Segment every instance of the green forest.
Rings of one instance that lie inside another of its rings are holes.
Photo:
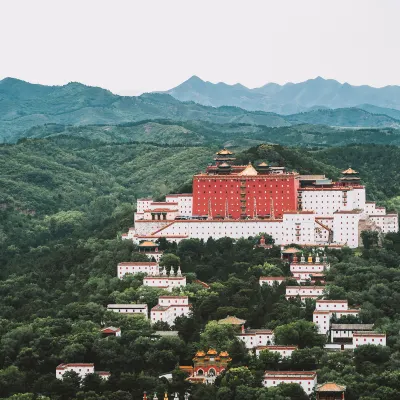
[[[0,399],[105,400],[134,400],[143,398],[143,392],[163,398],[164,392],[183,394],[188,391],[194,400],[299,400],[308,398],[298,384],[266,389],[261,386],[263,370],[317,370],[319,383],[333,381],[347,386],[346,399],[381,400],[400,398],[400,234],[387,234],[381,248],[370,242],[358,250],[342,249],[327,252],[331,268],[327,276],[326,297],[332,299],[348,299],[349,305],[361,307],[362,311],[355,322],[374,323],[377,330],[387,333],[388,347],[363,346],[353,352],[328,353],[322,349],[324,342],[312,323],[313,301],[285,300],[285,283],[272,287],[260,287],[258,280],[261,275],[290,276],[288,265],[281,262],[279,247],[253,249],[259,238],[192,240],[184,240],[178,246],[161,241],[160,248],[169,256],[164,258],[167,268],[178,261],[189,282],[184,291],[193,305],[193,316],[179,318],[173,328],[160,324],[151,326],[148,320],[123,316],[106,311],[107,304],[141,302],[154,306],[163,290],[142,286],[143,275],[117,279],[118,262],[144,260],[136,246],[119,238],[133,223],[134,205],[138,197],[152,195],[161,200],[166,193],[191,190],[191,177],[212,162],[218,143],[212,142],[194,144],[171,142],[97,139],[89,128],[87,134],[67,134],[62,127],[61,133],[47,137],[21,139],[17,144],[4,144],[0,146],[0,342]],[[265,161],[304,173],[323,173],[332,178],[339,177],[340,171],[350,165],[359,172],[370,199],[395,210],[400,209],[400,191],[398,180],[400,165],[400,149],[393,145],[363,144],[329,147],[298,147],[255,143],[251,147],[235,146],[238,163]],[[282,359],[274,353],[265,352],[257,359],[236,338],[236,329],[214,322],[228,315],[235,315],[246,320],[246,327],[275,329],[276,343],[299,345],[291,359]],[[228,351],[232,359],[229,370],[217,380],[215,385],[189,385],[177,365],[190,365],[196,350],[211,348]],[[96,375],[89,375],[82,381],[72,372],[62,380],[56,379],[55,367],[62,362],[94,362],[97,370],[111,371],[110,380],[103,381]],[[99,329],[109,325],[121,327],[122,337],[102,338]],[[179,337],[155,337],[154,331],[168,329],[178,330]],[[211,285],[209,291],[196,283],[197,278]],[[170,382],[158,376],[173,371],[173,378]]]

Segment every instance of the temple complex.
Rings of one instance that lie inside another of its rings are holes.
[[[150,245],[160,238],[175,242],[190,238],[196,238],[206,240],[210,237],[216,239],[227,236],[233,238],[254,237],[264,233],[271,235],[277,245],[284,245],[295,243],[300,246],[340,247],[345,245],[354,248],[361,244],[361,232],[365,230],[377,231],[381,234],[398,231],[398,215],[386,212],[385,208],[376,206],[374,202],[366,202],[366,190],[357,171],[350,168],[343,171],[340,179],[335,182],[323,175],[301,175],[293,171],[287,171],[284,166],[273,166],[264,161],[245,165],[236,165],[234,154],[226,148],[215,154],[215,164],[207,167],[205,172],[193,175],[193,193],[175,194],[167,195],[164,202],[156,202],[149,198],[137,199],[137,210],[134,216],[135,226],[122,238],[131,240],[138,244],[140,249],[156,259],[157,248]],[[265,248],[269,247],[262,238],[257,247]]]
[[[209,349],[206,354],[204,351],[197,351],[193,360],[193,367],[189,366],[180,366],[179,368],[190,375],[187,380],[193,383],[198,383],[213,384],[217,376],[218,376],[224,371],[225,371],[231,359],[226,351],[217,352],[215,349]]]

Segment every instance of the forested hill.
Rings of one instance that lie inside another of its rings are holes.
[[[279,247],[253,249],[258,238],[183,241],[178,246],[161,241],[161,248],[169,255],[164,264],[168,267],[180,264],[188,282],[184,292],[193,306],[193,317],[179,318],[173,328],[179,332],[179,337],[156,338],[153,331],[169,329],[164,322],[151,327],[149,321],[105,311],[107,304],[140,302],[152,307],[157,303],[158,296],[168,294],[161,289],[143,286],[143,275],[121,279],[116,278],[116,264],[125,261],[143,261],[143,256],[131,242],[120,240],[120,234],[132,225],[135,198],[140,195],[162,195],[190,182],[193,173],[204,169],[217,149],[210,147],[169,146],[146,143],[106,143],[86,138],[61,135],[51,138],[21,140],[17,145],[0,145],[0,297],[0,398],[10,400],[134,400],[142,398],[144,390],[161,398],[165,391],[169,393],[190,391],[192,400],[308,400],[303,390],[296,384],[268,389],[261,387],[264,370],[318,370],[318,382],[334,381],[347,386],[346,400],[383,400],[400,398],[399,371],[399,325],[400,237],[396,234],[387,235],[381,249],[374,246],[354,251],[347,249],[329,251],[331,268],[327,276],[326,296],[331,299],[348,299],[350,307],[361,306],[360,318],[338,322],[374,323],[376,329],[388,333],[388,347],[362,346],[353,352],[328,353],[321,348],[324,340],[311,321],[315,302],[307,300],[305,307],[299,300],[285,298],[285,283],[276,287],[259,287],[259,275],[288,276],[288,269],[279,258]],[[399,194],[396,184],[400,160],[399,148],[392,146],[364,145],[318,150],[262,145],[237,153],[238,162],[265,160],[297,169],[300,173],[325,173],[334,178],[347,163],[360,170],[361,179],[371,184],[370,198],[384,198]],[[273,329],[277,345],[298,345],[290,361],[267,351],[258,358],[252,356],[237,339],[232,326],[220,325],[214,321],[233,314],[247,320],[248,327]],[[189,385],[183,372],[176,369],[176,365],[190,365],[197,349],[229,351],[232,361],[226,374],[213,385]],[[62,362],[95,363],[96,370],[111,371],[111,378],[106,382],[94,374],[82,379],[71,373],[62,380],[56,378],[55,367]],[[121,327],[122,337],[103,338],[98,330],[105,325]],[[158,376],[172,371],[173,378],[170,383]],[[197,278],[210,284],[209,291],[197,284]],[[375,161],[386,156],[387,165]],[[382,179],[380,187],[372,185]]]
[[[360,127],[398,128],[400,124],[394,109],[389,112],[390,116],[384,114],[384,109],[379,109],[379,115],[375,109],[366,110],[347,108],[339,110],[320,110],[286,116],[264,111],[252,111],[230,106],[210,107],[191,102],[181,102],[167,94],[147,93],[137,97],[119,96],[101,88],[88,86],[78,83],[72,83],[62,86],[50,86],[36,85],[10,78],[0,80],[0,142],[14,142],[25,135],[30,128],[51,123],[76,126],[89,125],[113,125],[147,120],[166,119],[177,121],[203,121],[216,124],[242,123],[249,125],[261,125],[265,127],[283,127],[301,123],[316,124],[324,124],[333,126]]]
[[[341,146],[351,144],[370,143],[400,145],[400,130],[389,128],[348,129],[306,124],[281,127],[268,127],[264,125],[259,125],[240,123],[230,123],[220,124],[203,121],[192,121],[149,120],[117,125],[95,125],[73,126],[58,124],[49,124],[34,127],[23,133],[23,137],[37,138],[54,137],[62,135],[85,138],[111,143],[116,142],[149,142],[168,145],[184,145],[188,146],[199,145],[203,146],[212,145],[223,147],[247,148],[262,143],[274,143],[292,146],[315,147]]]

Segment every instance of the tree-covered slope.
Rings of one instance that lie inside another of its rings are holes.
[[[17,137],[21,137],[23,132],[34,126],[52,123],[75,125],[102,124],[115,124],[136,121],[162,118],[176,120],[202,120],[219,123],[238,122],[261,124],[269,126],[289,125],[281,116],[275,114],[262,112],[251,112],[233,107],[223,107],[219,108],[207,107],[192,102],[183,103],[166,94],[144,94],[140,96],[127,97],[115,95],[105,89],[86,86],[79,83],[72,83],[62,86],[49,86],[36,85],[10,78],[0,80],[0,141],[11,142]]]
[[[293,124],[320,124],[329,126],[354,127],[387,127],[400,128],[400,121],[383,114],[373,114],[361,109],[355,108],[340,108],[338,109],[328,109],[316,110],[303,113],[285,116],[285,119]]]
[[[24,140],[17,145],[0,145],[0,202],[3,207],[15,207],[24,210],[31,210],[40,214],[52,213],[62,210],[88,208],[90,202],[100,196],[111,196],[121,202],[133,203],[136,197],[152,194],[165,194],[191,178],[193,171],[199,170],[212,160],[212,150],[202,147],[174,147],[135,143],[108,145],[79,138],[59,137],[51,139]]]
[[[137,97],[119,96],[101,88],[85,86],[79,83],[72,83],[62,86],[50,86],[36,85],[10,78],[0,80],[0,142],[16,142],[19,138],[31,135],[30,128],[50,124],[78,126],[130,124],[140,121],[167,119],[179,124],[186,121],[197,121],[209,124],[241,124],[262,126],[255,131],[266,132],[262,127],[284,127],[303,123],[335,126],[354,127],[398,127],[400,122],[392,117],[362,110],[354,109],[328,110],[316,110],[305,113],[286,116],[264,111],[250,111],[237,107],[222,105],[218,107],[205,106],[194,102],[181,102],[167,94],[147,93]],[[253,145],[252,138],[244,137],[243,145]],[[225,131],[225,127],[220,129],[214,126],[214,131]],[[270,140],[268,136],[259,138],[263,141]],[[379,137],[372,137],[373,142],[379,142]],[[104,139],[104,133],[100,128],[99,135]],[[332,142],[332,138],[326,137],[323,141]],[[143,137],[148,136],[148,130],[142,132]],[[267,128],[266,133],[275,133]],[[241,139],[239,131],[237,139]],[[202,136],[202,131],[196,134]],[[158,129],[150,129],[154,132]]]
[[[0,146],[1,192],[3,197],[0,211],[0,397],[9,400],[134,400],[142,398],[144,391],[163,397],[165,393],[190,391],[191,398],[199,400],[276,400],[287,399],[308,400],[301,387],[295,384],[276,388],[262,388],[262,378],[264,370],[318,370],[318,382],[334,381],[347,386],[346,400],[383,400],[400,397],[399,371],[400,315],[399,283],[400,279],[400,238],[398,234],[387,235],[381,248],[330,250],[328,254],[331,267],[327,275],[326,298],[347,299],[351,307],[362,307],[359,317],[346,322],[374,323],[376,329],[388,333],[387,347],[363,346],[352,352],[327,352],[322,349],[325,339],[312,323],[314,300],[307,300],[305,305],[297,299],[285,299],[286,282],[273,287],[259,285],[259,275],[289,276],[288,266],[281,261],[279,246],[271,249],[253,248],[258,238],[207,240],[184,240],[178,246],[161,241],[161,248],[180,264],[188,282],[184,292],[192,305],[193,316],[178,319],[173,329],[179,332],[179,337],[159,338],[153,335],[155,330],[171,328],[162,323],[152,326],[149,321],[106,311],[107,304],[141,302],[154,307],[159,296],[166,293],[161,289],[143,286],[143,275],[121,279],[116,278],[116,267],[119,262],[144,260],[132,242],[120,240],[120,234],[131,226],[133,217],[133,202],[137,195],[155,195],[166,192],[188,180],[193,173],[205,168],[216,149],[209,147],[167,146],[145,143],[107,143],[64,135],[45,139],[26,139],[17,144]],[[389,146],[352,146],[318,150],[262,145],[237,153],[238,162],[265,160],[278,164],[282,163],[303,173],[325,173],[332,177],[338,176],[344,163],[351,162],[366,182],[390,173],[379,192],[373,187],[369,194],[380,196],[399,190],[389,178],[396,178],[400,156],[398,148]],[[246,350],[231,326],[219,325],[214,321],[233,314],[247,320],[246,327],[274,329],[277,345],[298,345],[290,360],[265,351],[258,359]],[[176,365],[190,365],[195,351],[212,347],[219,351],[228,351],[232,359],[226,374],[213,385],[189,385],[183,372],[176,369]],[[55,367],[62,362],[94,362],[96,370],[112,371],[107,382],[94,375],[82,380],[73,374],[61,380],[56,378]],[[121,327],[122,337],[105,339],[99,331],[104,325]],[[368,167],[368,159],[378,158],[388,155],[388,164],[379,166],[376,160]],[[170,383],[159,376],[172,371],[174,377]],[[209,291],[194,282],[199,278],[210,285]]]
[[[203,121],[190,121],[149,120],[117,125],[92,125],[74,126],[58,124],[49,124],[34,127],[23,133],[23,137],[38,138],[53,137],[63,135],[78,137],[105,142],[128,142],[132,141],[176,145],[217,145],[227,147],[234,147],[245,148],[267,142],[291,146],[316,147],[342,146],[347,144],[364,143],[389,144],[400,145],[400,130],[391,128],[383,128],[345,129],[320,125],[303,124],[285,127],[269,127],[261,125],[238,123],[227,123],[221,124]]]

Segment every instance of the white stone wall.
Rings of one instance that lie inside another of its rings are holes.
[[[76,363],[78,364],[65,364],[61,365],[56,368],[56,377],[59,379],[63,379],[63,375],[67,372],[71,371],[75,372],[83,379],[86,375],[91,374],[95,372],[93,364],[80,364]]]
[[[381,334],[377,333],[373,335],[369,334],[358,333],[354,333],[353,336],[353,343],[354,347],[358,347],[362,345],[372,344],[373,345],[379,345],[386,346],[386,334]]]
[[[357,317],[359,313],[359,310],[348,309],[346,310],[341,310],[335,311],[337,310],[331,310],[331,314],[335,314],[337,318],[341,318],[341,317],[349,315],[353,315],[353,316]]]
[[[293,346],[277,346],[271,345],[269,346],[262,346],[256,347],[255,352],[257,357],[259,357],[261,351],[263,351],[267,350],[271,352],[275,352],[280,354],[283,358],[284,357],[290,358],[292,354],[293,351],[297,350],[297,347]]]
[[[279,285],[284,281],[286,280],[286,277],[260,277],[259,280],[260,287],[261,286],[265,284],[272,286],[276,283],[278,285]]]
[[[366,206],[366,191],[365,187],[361,187],[363,188],[355,188],[353,189],[354,195],[354,201],[353,208],[358,209],[365,210]]]
[[[158,305],[151,310],[151,319],[152,323],[160,321],[167,322],[171,327],[174,323],[176,318],[180,316],[189,316],[191,312],[190,307],[187,296],[160,296],[159,298]]]
[[[347,189],[339,190],[335,188],[329,188],[319,189],[300,189],[299,194],[301,198],[302,210],[313,211],[315,212],[316,216],[331,216],[335,212],[339,210],[349,210],[353,209],[354,195],[351,190]]]
[[[178,277],[154,276],[144,277],[143,284],[145,286],[149,286],[154,287],[165,288],[165,290],[171,291],[175,288],[185,287],[186,285],[186,277]]]
[[[351,213],[345,212],[347,213],[339,212],[334,214],[334,218],[333,227],[334,235],[333,235],[335,243],[344,244],[352,248],[355,248],[359,246],[359,222],[362,217],[365,217],[365,215],[359,212],[355,211]]]
[[[348,301],[346,300],[317,300],[316,303],[316,310],[319,311],[335,311],[333,312],[348,310]]]
[[[133,235],[141,236],[145,236],[150,235],[155,232],[165,227],[170,224],[171,224],[171,221],[136,221],[135,224],[135,228],[133,232],[132,231]]]
[[[285,215],[282,221],[272,220],[274,221],[250,220],[242,221],[238,220],[232,221],[187,221],[183,220],[174,222],[158,233],[163,236],[183,236],[207,240],[210,236],[216,239],[228,236],[234,238],[238,238],[251,236],[255,236],[262,232],[269,234],[274,238],[276,244],[285,244],[295,242],[301,244],[309,244],[314,242],[314,228],[315,222],[313,214],[293,214]]]
[[[273,344],[274,340],[274,335],[272,331],[269,333],[264,333],[260,332],[256,333],[242,333],[237,336],[245,345],[246,349],[253,349],[254,347],[261,346],[265,346]]]
[[[285,376],[285,372],[276,372],[273,377],[266,374],[263,381],[263,386],[268,387],[277,386],[282,383],[286,384],[289,383],[297,383],[302,387],[306,394],[310,395],[312,394],[317,383],[317,377],[311,378],[304,378],[300,376],[296,376],[295,374],[289,374],[289,373]],[[279,377],[280,374],[283,377]],[[301,374],[301,372],[298,373]]]
[[[178,214],[182,216],[188,216],[188,217],[192,216],[193,201],[193,197],[192,195],[182,194],[175,194],[171,195],[167,195],[166,198],[166,202],[178,202]]]
[[[146,198],[142,199],[138,199],[137,202],[137,213],[143,213],[144,211],[144,210],[148,209],[153,201],[151,198]]]
[[[318,327],[319,333],[324,334],[325,334],[329,331],[330,327],[330,320],[331,316],[330,311],[314,311],[313,316],[313,321]]]
[[[116,305],[120,307],[115,307],[111,308],[110,305],[107,307],[108,311],[111,311],[123,314],[130,315],[136,314],[143,315],[147,320],[148,316],[148,309],[147,304],[138,304],[134,305],[137,307],[129,307],[129,305],[126,305],[122,304],[120,305]]]
[[[369,217],[377,226],[381,228],[382,232],[382,233],[397,232],[398,230],[398,216],[397,214],[393,214],[381,215],[376,214]]]
[[[296,280],[303,282],[310,279],[310,274],[320,273],[324,272],[327,267],[327,266],[321,263],[322,264],[312,263],[291,263],[290,268],[291,273],[292,273]]]
[[[143,263],[143,264],[136,262],[129,263],[129,262],[118,263],[117,270],[117,275],[119,279],[122,279],[126,274],[130,274],[134,275],[140,273],[145,273],[148,275],[154,275],[154,276],[159,274],[159,265],[156,263]]]
[[[283,230],[281,239],[283,243],[292,243],[305,244],[314,243],[315,227],[315,213],[285,213],[283,216]]]
[[[289,298],[299,296],[315,296],[315,299],[316,298],[323,295],[324,287],[320,286],[287,286],[286,289],[286,298]]]

